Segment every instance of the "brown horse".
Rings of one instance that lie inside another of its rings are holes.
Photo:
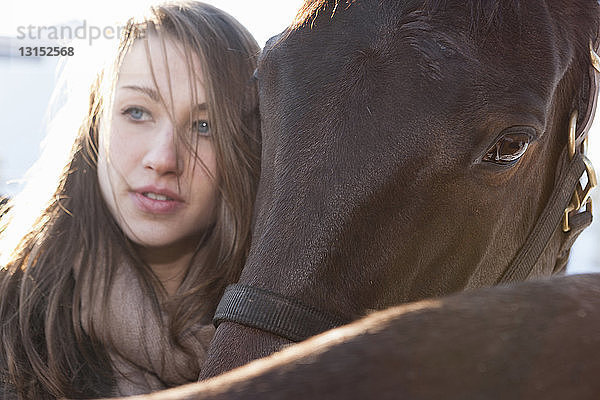
[[[263,133],[263,161],[251,252],[238,285],[227,291],[216,315],[219,324],[202,377],[210,377],[269,354],[310,335],[394,305],[502,283],[549,276],[563,271],[573,239],[591,220],[590,211],[582,211],[594,174],[581,149],[595,109],[596,77],[590,58],[590,44],[596,49],[600,11],[596,0],[497,1],[493,0],[354,0],[307,0],[294,26],[267,44],[258,67]],[[583,396],[600,389],[594,380],[577,392],[567,385],[578,376],[589,378],[600,371],[598,360],[583,360],[593,351],[598,352],[599,276],[566,278],[470,292],[433,302],[388,310],[288,350],[253,372],[247,367],[242,372],[160,398],[191,393],[198,398],[222,391],[224,398],[252,398],[258,393],[276,398],[310,387],[312,397],[364,398],[369,393],[395,398],[405,393],[412,398],[503,398],[516,396],[554,398],[568,389]],[[577,182],[586,172],[589,183],[582,191]]]
[[[300,303],[333,323],[357,319],[372,310],[494,284],[550,275],[563,270],[574,231],[564,232],[559,221],[573,192],[574,182],[563,177],[570,174],[577,180],[586,167],[575,167],[567,149],[571,115],[578,114],[572,121],[576,144],[583,140],[595,103],[595,72],[592,72],[589,45],[597,40],[599,4],[593,0],[565,1],[397,1],[365,0],[345,3],[340,1],[308,1],[295,28],[268,42],[258,67],[263,133],[263,162],[252,248],[240,280],[244,287],[261,288],[278,301]],[[274,329],[248,313],[230,317],[226,306],[212,349],[203,377],[213,376],[256,358],[263,357],[305,334],[289,334],[290,326]],[[233,293],[238,305],[260,302],[267,314],[276,310],[260,293]]]

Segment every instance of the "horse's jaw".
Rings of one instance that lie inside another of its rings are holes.
[[[223,373],[246,364],[253,360],[265,357],[280,350],[293,342],[267,332],[236,323],[226,322],[222,322],[216,331],[213,343],[219,343],[219,346],[211,346],[208,356],[201,371],[199,381],[220,375]]]

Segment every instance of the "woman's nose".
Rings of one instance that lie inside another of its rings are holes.
[[[178,152],[173,125],[168,122],[162,126],[148,138],[147,151],[143,159],[144,168],[150,169],[160,175],[170,174],[181,175],[182,166],[180,164],[180,155]]]

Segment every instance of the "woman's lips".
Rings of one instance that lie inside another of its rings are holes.
[[[184,206],[184,202],[176,195],[172,193],[163,191],[155,191],[150,188],[141,188],[130,193],[133,199],[134,204],[142,211],[146,213],[157,214],[170,214],[175,212]]]

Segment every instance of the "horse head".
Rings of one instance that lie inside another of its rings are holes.
[[[381,0],[343,1],[308,0],[292,28],[267,42],[258,66],[263,136],[262,168],[251,251],[236,290],[228,296],[237,309],[256,303],[295,308],[310,321],[324,320],[335,325],[393,305],[499,283],[548,276],[564,270],[570,244],[591,218],[589,211],[580,211],[594,174],[581,149],[595,106],[595,73],[591,71],[590,46],[595,49],[600,12],[596,0],[501,1]],[[216,312],[221,322],[204,373],[207,377],[273,352],[295,338],[283,330],[268,332],[247,315],[230,319],[226,305]],[[266,320],[271,309],[265,306],[254,315]],[[577,181],[586,174],[589,185],[583,191]]]

